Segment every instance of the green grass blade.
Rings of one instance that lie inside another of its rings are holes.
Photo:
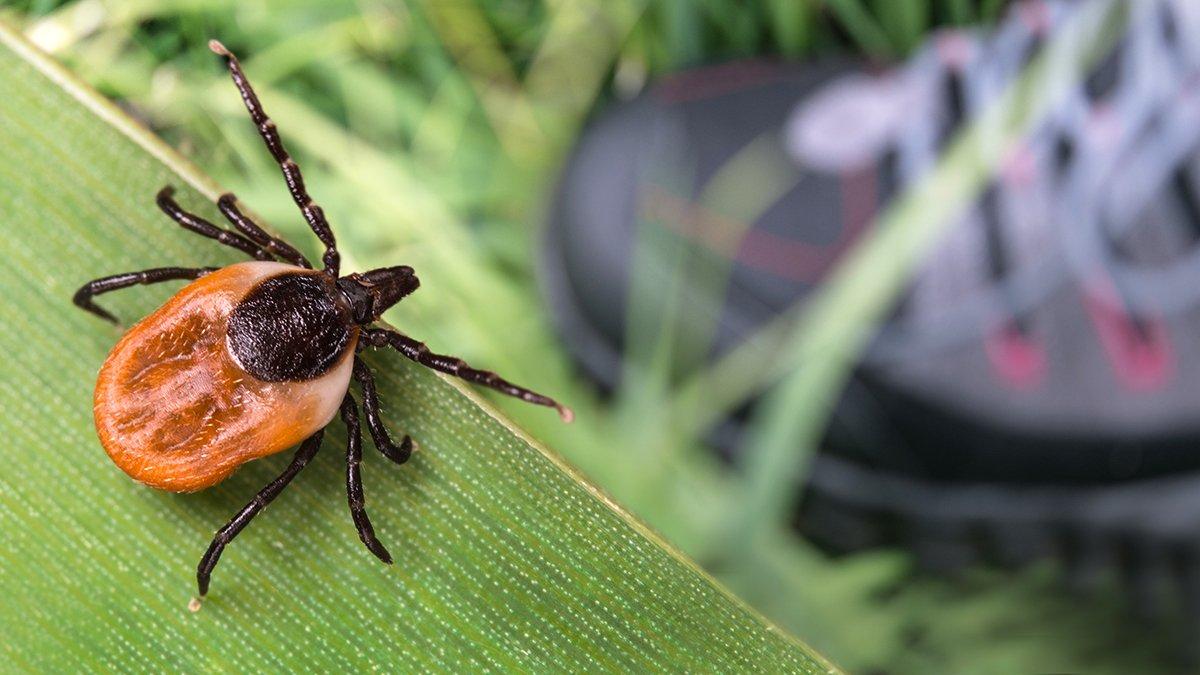
[[[2,670],[290,671],[399,670],[553,670],[830,671],[832,666],[761,619],[526,435],[498,416],[469,389],[388,355],[375,356],[389,425],[420,440],[422,452],[402,469],[368,455],[365,488],[376,528],[397,559],[395,567],[383,567],[360,547],[346,511],[340,455],[345,440],[339,424],[327,437],[326,449],[286,493],[227,551],[215,576],[213,593],[200,612],[188,612],[194,566],[212,531],[288,461],[280,456],[252,464],[213,491],[177,496],[136,485],[110,464],[96,441],[91,420],[91,391],[96,370],[120,332],[71,307],[70,295],[83,281],[106,274],[156,266],[230,263],[234,256],[173,226],[153,208],[152,195],[163,183],[181,186],[180,202],[214,219],[212,184],[165,146],[0,25],[0,255],[0,354],[0,434],[0,525],[7,539],[0,551]],[[128,321],[154,308],[171,290],[152,286],[129,291],[108,305]]]
[[[835,16],[863,52],[878,56],[891,55],[896,51],[886,32],[877,20],[859,0],[823,0],[823,6]]]

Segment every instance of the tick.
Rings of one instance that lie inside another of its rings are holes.
[[[94,418],[100,441],[113,462],[134,479],[155,488],[178,492],[198,491],[221,482],[244,463],[300,444],[289,466],[218,531],[196,569],[199,594],[203,597],[224,548],[287,486],[318,452],[325,428],[339,412],[347,428],[346,485],[350,512],[359,537],[371,553],[389,565],[393,558],[376,537],[366,511],[360,471],[362,440],[357,402],[348,391],[351,378],[359,383],[366,426],[378,451],[398,465],[408,461],[415,445],[407,434],[396,444],[383,424],[373,374],[358,354],[365,348],[391,348],[422,365],[536,404],[555,408],[566,422],[572,411],[547,397],[510,383],[494,373],[473,368],[459,358],[432,353],[422,342],[375,324],[383,312],[419,287],[413,268],[398,266],[339,276],[339,255],[334,235],[321,208],[309,196],[299,168],[286,151],[273,121],[267,117],[236,56],[214,39],[209,48],[222,57],[256,127],[279,166],[292,197],[306,221],[325,248],[319,272],[294,246],[270,235],[240,211],[232,193],[220,196],[217,206],[236,231],[222,228],[179,207],[169,186],[157,194],[157,206],[182,227],[241,251],[255,259],[221,268],[158,268],[103,277],[85,284],[74,296],[74,304],[116,324],[116,318],[92,300],[96,295],[136,285],[175,280],[192,281],[120,339],[101,366],[94,396]]]

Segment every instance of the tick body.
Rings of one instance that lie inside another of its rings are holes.
[[[234,55],[214,40],[209,46],[225,60],[237,88],[306,221],[326,247],[319,271],[291,245],[270,235],[239,211],[233,195],[222,195],[217,204],[234,229],[225,229],[181,209],[167,187],[158,193],[158,206],[182,227],[244,252],[255,259],[223,268],[161,268],[109,276],[85,284],[73,298],[78,306],[112,322],[115,318],[94,302],[95,295],[135,285],[182,279],[192,282],[121,337],[100,369],[94,397],[94,418],[101,443],[115,464],[134,479],[156,488],[180,492],[200,490],[221,482],[243,463],[300,445],[290,465],[217,532],[196,573],[201,597],[207,592],[211,574],[225,546],[280,493],[319,450],[324,428],[340,413],[348,432],[346,486],[350,513],[361,540],[378,559],[390,564],[391,556],[376,537],[365,509],[360,469],[361,439],[357,402],[349,392],[351,380],[358,382],[366,425],[375,447],[397,464],[406,462],[414,446],[408,435],[396,444],[382,423],[373,376],[358,354],[365,348],[390,348],[423,365],[537,404],[555,408],[567,422],[571,411],[549,398],[510,383],[494,373],[470,367],[460,359],[432,353],[422,343],[393,330],[373,325],[384,311],[419,287],[413,268],[399,265],[341,277],[335,237],[321,210],[309,196],[299,169],[286,151],[272,121],[266,115]]]
[[[227,477],[242,463],[292,447],[326,426],[336,416],[351,379],[358,329],[326,290],[327,275],[275,262],[247,262],[229,266],[194,281],[127,333],[116,345],[100,370],[94,400],[94,416],[100,440],[115,464],[138,481],[170,491],[192,491],[210,487]]]

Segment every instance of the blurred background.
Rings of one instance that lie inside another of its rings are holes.
[[[456,353],[572,405],[575,424],[493,397],[497,404],[760,611],[855,673],[1174,672],[1190,668],[1200,628],[1200,427],[1199,205],[1194,167],[1200,124],[1200,17],[1187,0],[1023,2],[996,0],[153,0],[9,0],[0,16],[157,132],[309,254],[316,247],[207,41],[217,37],[237,53],[336,230],[348,270],[403,263],[416,267],[424,287],[386,317],[439,350]]]

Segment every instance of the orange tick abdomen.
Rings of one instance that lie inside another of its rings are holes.
[[[357,329],[339,361],[321,375],[311,380],[267,382],[248,373],[233,355],[228,342],[229,317],[247,294],[266,280],[282,274],[320,274],[285,264],[270,262],[246,262],[226,267],[190,283],[160,308],[133,327],[114,347],[100,370],[94,397],[94,417],[100,440],[114,463],[136,480],[160,489],[182,492],[203,489],[221,481],[243,463],[293,447],[328,424],[337,411],[350,380]]]

